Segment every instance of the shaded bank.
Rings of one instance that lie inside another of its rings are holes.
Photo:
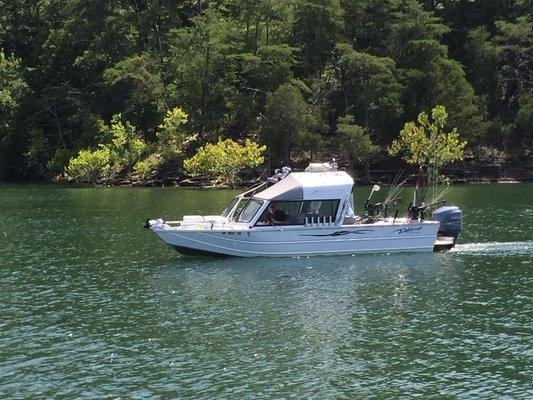
[[[519,182],[533,182],[533,158],[523,163],[508,163],[498,164],[476,161],[466,161],[447,166],[443,169],[442,174],[448,178],[454,184],[512,183]],[[177,172],[167,171],[154,179],[138,180],[132,180],[126,177],[119,177],[115,180],[110,182],[101,182],[97,185],[143,187],[173,186],[188,187],[219,188],[227,188],[226,185],[214,183],[206,178],[200,177],[195,178],[184,175]],[[388,160],[389,162],[376,163],[367,172],[364,167],[356,170],[348,170],[353,177],[357,184],[372,184],[376,183],[389,184],[399,170],[403,170],[406,177],[411,177],[412,183],[414,183],[417,171],[416,167],[406,165],[401,162],[396,162]],[[250,187],[264,180],[268,174],[268,170],[247,171],[242,177],[241,187]],[[294,164],[294,170],[303,170],[307,164]],[[68,181],[61,180],[58,182],[69,183]]]

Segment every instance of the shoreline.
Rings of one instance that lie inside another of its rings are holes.
[[[448,178],[450,184],[457,185],[496,184],[512,184],[533,182],[533,158],[521,163],[512,163],[498,164],[475,161],[467,161],[450,165],[441,169],[441,174]],[[242,183],[234,188],[221,184],[213,184],[209,179],[200,177],[195,178],[174,173],[169,173],[149,179],[135,180],[123,175],[113,180],[103,180],[97,183],[77,182],[66,179],[21,181],[2,181],[2,183],[32,183],[53,184],[69,186],[98,187],[174,187],[204,189],[236,189],[249,188],[262,182],[266,172],[256,171],[256,174],[248,173],[242,178]],[[371,185],[375,184],[386,185],[390,184],[397,172],[403,170],[408,183],[414,183],[417,175],[417,168],[400,163],[385,164],[377,165],[372,165],[367,175],[363,167],[354,171],[347,168],[341,168],[353,176],[356,185]],[[295,163],[293,168],[295,171],[304,169],[307,163]]]
[[[240,185],[233,187],[226,185],[215,185],[211,184],[206,181],[192,182],[188,179],[181,181],[170,177],[165,179],[160,179],[132,181],[101,182],[96,184],[84,182],[77,182],[66,180],[15,181],[1,181],[0,183],[7,184],[32,184],[53,185],[69,187],[82,187],[86,188],[91,187],[97,188],[106,187],[141,188],[158,187],[162,188],[169,187],[202,190],[237,190],[250,188],[258,184],[257,180],[244,181]],[[449,185],[475,185],[498,184],[516,184],[533,182],[533,178],[525,179],[516,179],[513,177],[493,177],[484,176],[471,179],[449,179]],[[386,186],[390,184],[390,179],[385,180],[375,179],[370,180],[365,179],[361,179],[356,176],[354,179],[356,185],[361,186],[368,186],[376,184]],[[407,183],[415,185],[416,177],[413,175],[408,178]]]

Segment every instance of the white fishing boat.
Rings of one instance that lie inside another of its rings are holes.
[[[182,254],[199,254],[250,257],[275,257],[329,255],[346,255],[358,253],[379,253],[403,251],[433,251],[439,237],[441,247],[452,247],[461,229],[461,211],[455,207],[448,207],[443,211],[436,210],[433,220],[423,220],[423,212],[417,216],[398,217],[398,211],[394,217],[386,216],[387,204],[381,203],[370,207],[381,211],[370,216],[359,217],[354,214],[353,186],[354,182],[351,176],[329,164],[312,164],[305,171],[291,173],[288,169],[270,178],[268,182],[235,197],[220,215],[208,216],[185,216],[179,221],[148,220],[146,226],[166,243]]]

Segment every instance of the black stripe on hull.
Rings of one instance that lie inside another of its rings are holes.
[[[196,249],[186,247],[171,245],[172,249],[173,248],[178,252],[183,255],[194,256],[200,256],[219,257],[217,258],[224,257],[230,257],[229,255],[221,253],[207,251]]]

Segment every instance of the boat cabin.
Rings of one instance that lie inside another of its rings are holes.
[[[253,190],[236,197],[221,214],[231,222],[242,223],[258,227],[272,224],[267,221],[268,207],[275,204],[279,214],[284,216],[274,224],[280,226],[309,225],[313,226],[322,225],[340,225],[346,215],[353,211],[353,201],[352,192],[354,183],[352,178],[345,171],[321,171],[319,172],[308,172],[290,173],[273,185],[261,191]]]

